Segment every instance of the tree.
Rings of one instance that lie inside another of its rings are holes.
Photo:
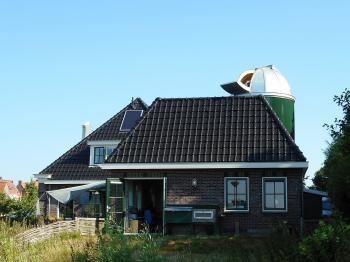
[[[13,211],[15,203],[15,200],[9,198],[6,194],[2,193],[0,193],[0,216],[5,215]]]
[[[345,89],[345,91],[339,96],[335,96],[334,99],[337,105],[341,106],[344,115],[343,119],[335,119],[334,124],[329,125],[325,124],[333,140],[329,146],[325,153],[326,157],[323,168],[319,170],[314,179],[320,188],[324,183],[333,203],[338,210],[342,212],[345,217],[350,218],[350,90]]]
[[[14,211],[14,215],[16,219],[21,221],[25,220],[28,222],[34,222],[36,218],[36,205],[38,198],[38,188],[35,182],[36,181],[31,180],[26,186],[24,193],[20,201],[17,201],[17,205]]]
[[[312,188],[311,186],[310,188],[322,191],[327,191],[327,186],[328,178],[325,174],[324,172],[324,168],[322,167],[321,169],[316,172],[313,179],[312,178],[313,184]]]
[[[36,217],[35,215],[37,199],[38,199],[38,188],[34,181],[30,181],[32,182],[28,183],[25,189],[24,194],[21,199],[18,200],[10,198],[4,194],[0,193],[0,215],[4,215],[13,220],[22,221],[26,221],[27,223],[31,223],[35,221]]]

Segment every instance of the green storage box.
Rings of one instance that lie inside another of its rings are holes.
[[[183,224],[192,223],[192,207],[168,207],[164,209],[165,215],[165,223],[168,224]]]

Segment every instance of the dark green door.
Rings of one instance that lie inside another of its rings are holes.
[[[110,225],[120,226],[123,227],[124,217],[125,213],[124,206],[124,190],[122,181],[118,179],[107,179],[106,182],[106,222]]]

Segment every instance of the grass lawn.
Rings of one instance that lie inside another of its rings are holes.
[[[160,254],[170,261],[175,261],[179,259],[183,261],[269,261],[269,255],[264,250],[266,239],[262,238],[241,237],[229,236],[179,236],[177,237],[164,237],[161,242]]]

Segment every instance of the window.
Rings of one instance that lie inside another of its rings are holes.
[[[143,111],[141,110],[127,110],[126,112],[125,110],[124,116],[120,129],[120,131],[128,131],[132,129],[134,127],[141,116]]]
[[[95,147],[94,150],[94,164],[99,164],[104,162],[105,158],[105,148],[103,147]]]
[[[287,178],[283,177],[279,177],[281,178],[263,178],[263,211],[287,211]]]
[[[114,149],[114,147],[104,146],[106,147],[94,147],[94,164],[99,164],[104,163],[104,162],[113,151]]]
[[[228,211],[248,211],[249,209],[249,187],[248,178],[246,177],[233,177],[231,178],[225,178],[225,210]]]

